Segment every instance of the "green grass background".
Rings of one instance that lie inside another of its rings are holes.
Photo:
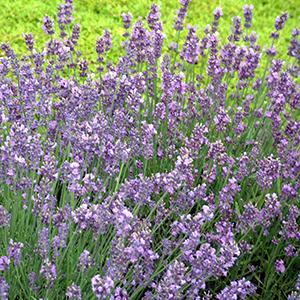
[[[112,58],[116,57],[120,49],[121,36],[123,32],[122,21],[120,17],[121,13],[130,11],[136,20],[138,16],[146,17],[152,3],[158,4],[161,8],[163,21],[165,25],[165,32],[167,35],[166,45],[174,39],[174,31],[172,27],[175,13],[179,6],[179,0],[74,0],[75,10],[75,21],[81,24],[82,28],[82,32],[80,40],[80,49],[84,55],[90,58],[94,58],[94,47],[97,36],[101,35],[104,29],[110,29],[114,36],[113,40],[115,45],[111,53]],[[254,4],[254,19],[253,30],[258,33],[260,44],[266,47],[271,44],[268,38],[273,29],[275,17],[284,11],[289,11],[290,17],[281,36],[281,40],[278,44],[280,54],[285,55],[290,36],[291,30],[300,25],[300,6],[298,0],[254,0],[250,1],[228,0],[193,0],[190,6],[186,24],[198,25],[200,36],[206,25],[212,21],[214,9],[218,6],[223,7],[224,16],[221,21],[220,32],[222,37],[227,36],[230,30],[232,17],[235,15],[243,16],[243,5],[248,4]],[[10,42],[19,54],[25,49],[22,34],[23,32],[28,33],[30,32],[34,34],[39,46],[42,46],[46,39],[42,31],[41,26],[42,19],[44,15],[55,16],[57,7],[61,0],[0,0],[0,42]]]

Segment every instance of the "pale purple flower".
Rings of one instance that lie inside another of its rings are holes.
[[[222,300],[231,300],[242,299],[246,299],[249,297],[247,296],[252,296],[255,294],[256,288],[250,281],[247,281],[244,277],[240,280],[231,282],[230,285],[225,288],[217,295],[217,299]]]
[[[275,25],[275,29],[278,31],[283,29],[285,24],[288,19],[289,16],[288,13],[284,13],[282,14],[276,18]]]
[[[79,258],[79,264],[78,262],[79,267],[83,270],[87,270],[89,268],[93,265],[93,261],[90,255],[90,252],[88,250],[84,250],[81,254]]]
[[[4,271],[8,269],[9,267],[10,261],[9,257],[5,256],[1,256],[0,259],[0,271]]]
[[[34,44],[35,40],[34,42],[33,34],[29,33],[30,34],[24,34],[23,36],[28,50],[31,51],[33,50]]]
[[[125,29],[129,29],[131,25],[132,16],[131,13],[122,13],[121,16],[123,21],[123,25]]]
[[[110,298],[113,300],[128,300],[129,298],[128,294],[126,290],[119,287],[116,287],[114,295]]]
[[[10,286],[9,285],[4,278],[0,276],[0,299],[3,300],[8,300]]]
[[[235,42],[239,41],[242,34],[241,19],[239,16],[236,16],[232,18],[233,23],[232,30],[232,34],[229,38],[230,41]]]
[[[196,28],[191,26],[189,26],[189,31],[182,51],[180,55],[181,55],[181,58],[190,64],[196,64],[198,61],[198,57],[200,53],[199,48],[199,39],[196,34]]]
[[[8,257],[14,261],[14,265],[16,266],[20,264],[21,260],[22,253],[21,252],[23,247],[24,247],[23,243],[17,242],[12,241],[14,240],[10,240],[7,251],[8,253]]]
[[[48,260],[50,259],[45,259],[47,260],[44,260],[40,270],[40,273],[47,281],[48,286],[50,287],[54,282],[57,278],[57,272],[55,264],[50,261]]]
[[[44,260],[48,255],[50,245],[49,236],[49,229],[45,227],[46,228],[41,229],[39,233],[38,246],[38,251],[42,258],[43,256]]]
[[[0,206],[0,228],[3,227],[8,226],[10,222],[11,216],[7,210],[1,205]]]
[[[252,24],[252,11],[254,7],[253,5],[245,5],[243,8],[244,12],[245,24],[244,23],[245,28],[251,28]]]
[[[275,264],[275,268],[277,273],[284,273],[285,271],[285,265],[283,260],[276,260]]]
[[[112,279],[108,276],[104,278],[103,278],[99,275],[97,275],[92,278],[92,289],[97,299],[103,299],[110,295],[111,292],[113,287],[114,287],[114,283]]]
[[[54,23],[52,19],[50,18],[51,17],[45,16],[43,20],[43,28],[44,32],[48,35],[53,35],[54,33]]]
[[[162,30],[162,24],[160,20],[160,8],[156,4],[152,4],[151,7],[150,11],[147,18],[148,26],[149,24],[150,29],[155,30]]]
[[[111,33],[107,30],[105,30],[104,35],[103,33],[102,37],[98,38],[96,42],[96,51],[98,55],[98,60],[99,62],[103,62],[103,54],[108,51],[112,48],[112,38]]]
[[[292,257],[296,256],[298,251],[297,251],[296,247],[291,244],[287,245],[285,248],[285,252],[287,256]]]
[[[67,295],[68,299],[76,300],[80,300],[82,299],[81,295],[81,291],[80,286],[77,285],[73,283],[67,288],[66,297]]]
[[[155,284],[155,289],[157,293],[157,297],[156,298],[160,300],[167,299],[178,299],[182,297],[182,289],[185,284],[189,281],[189,278],[187,274],[186,276],[187,269],[183,263],[178,261],[176,261],[170,265],[167,270],[162,277],[162,278],[158,284]]]
[[[213,33],[217,32],[219,24],[220,19],[223,15],[223,12],[221,7],[217,7],[214,11],[214,19],[211,30],[211,33]],[[202,40],[202,50],[204,50],[205,46],[204,47],[205,42],[205,38],[203,39]]]
[[[189,2],[190,4],[191,0],[180,0],[181,7],[180,8],[177,12],[177,15],[174,22],[174,25],[173,25],[176,31],[180,31],[183,30],[183,26],[184,20],[187,14],[188,10]]]
[[[270,156],[260,161],[259,162],[259,169],[256,176],[258,184],[263,188],[265,189],[270,188],[276,179],[280,177],[281,164],[278,158],[274,158],[274,157],[275,156],[271,155]]]

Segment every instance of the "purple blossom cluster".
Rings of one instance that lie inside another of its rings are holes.
[[[80,26],[73,23],[73,0],[67,0],[59,6],[57,18],[59,33],[52,18],[45,16],[42,27],[49,39],[42,50],[38,49],[32,34],[23,34],[28,53],[19,58],[9,44],[1,45],[0,73],[0,299],[56,299],[64,296],[69,299],[245,299],[253,297],[264,299],[280,299],[289,294],[289,299],[298,299],[300,287],[296,272],[299,268],[300,230],[299,226],[300,156],[300,132],[299,111],[300,105],[299,66],[299,29],[293,30],[288,51],[288,63],[279,58],[274,44],[288,19],[287,12],[277,17],[267,53],[260,47],[256,34],[251,32],[254,6],[244,5],[244,19],[235,15],[228,39],[223,42],[218,33],[223,13],[221,7],[214,10],[213,19],[201,38],[196,27],[184,25],[191,0],[182,0],[173,26],[176,31],[187,35],[183,43],[173,42],[170,51],[164,49],[165,38],[159,6],[153,4],[145,21],[141,17],[135,20],[130,13],[123,13],[122,51],[115,64],[109,60],[109,52],[113,46],[113,35],[107,29],[96,41],[95,49],[97,60],[95,67],[83,58],[78,48]]]
[[[246,281],[244,277],[243,279],[236,281],[230,282],[230,286],[226,287],[217,295],[217,299],[222,300],[246,299],[247,297],[255,294],[256,288],[250,281]]]

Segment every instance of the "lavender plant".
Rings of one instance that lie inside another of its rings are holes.
[[[269,45],[260,46],[252,25],[253,6],[245,5],[243,18],[235,15],[227,41],[220,40],[217,29],[221,26],[222,10],[217,7],[211,22],[200,36],[196,26],[188,26],[187,35],[184,29],[190,0],[182,0],[174,22],[177,38],[167,49],[158,5],[152,5],[148,17],[134,21],[130,13],[122,14],[124,25],[123,50],[116,65],[109,62],[109,52],[113,45],[113,38],[107,29],[96,42],[97,63],[87,62],[77,48],[81,27],[73,22],[73,0],[66,0],[59,8],[55,19],[44,17],[42,28],[49,39],[42,50],[36,48],[33,34],[23,34],[28,52],[19,58],[9,44],[1,44],[3,55],[0,62],[0,299],[249,299],[299,299],[299,256],[300,234],[299,226],[300,154],[299,90],[300,54],[299,29],[293,30],[288,53],[290,59],[286,62],[277,57],[276,46],[288,17],[287,12],[276,18]]]

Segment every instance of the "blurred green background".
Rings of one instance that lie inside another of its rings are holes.
[[[94,47],[96,38],[102,34],[104,29],[109,29],[113,34],[114,48],[111,53],[111,58],[116,57],[119,50],[123,31],[122,26],[121,13],[130,11],[136,20],[139,16],[146,17],[152,3],[158,4],[161,8],[163,22],[167,36],[166,45],[174,39],[174,32],[172,25],[176,11],[179,7],[179,0],[128,0],[74,0],[75,12],[75,22],[81,23],[81,28],[80,49],[87,58],[94,58]],[[212,21],[213,17],[213,12],[216,7],[221,6],[223,10],[224,15],[221,21],[220,30],[221,37],[226,37],[230,31],[232,17],[236,15],[243,16],[243,5],[248,4],[254,4],[254,16],[253,29],[259,36],[260,44],[266,47],[271,44],[268,38],[270,33],[274,28],[274,21],[277,15],[284,11],[289,11],[290,17],[277,45],[278,46],[280,55],[285,55],[290,37],[291,30],[300,24],[299,12],[300,2],[296,0],[254,0],[250,1],[228,0],[193,0],[190,6],[186,24],[198,25],[200,37],[206,25]],[[32,32],[37,40],[39,48],[43,45],[47,38],[43,33],[41,26],[42,19],[44,15],[55,16],[57,7],[61,1],[59,0],[0,0],[0,42],[10,42],[16,51],[19,53],[25,49],[22,34]]]

